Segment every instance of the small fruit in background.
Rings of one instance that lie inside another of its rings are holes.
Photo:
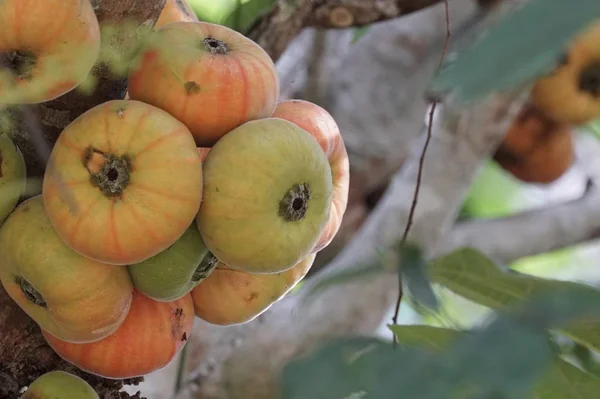
[[[267,310],[275,303],[281,299],[304,278],[313,264],[316,254],[307,255],[300,263],[286,271],[273,274],[253,274],[231,269],[221,262],[211,275],[199,285],[193,289],[191,294],[193,299],[196,316],[210,323],[220,325],[231,325],[249,322]]]
[[[523,182],[545,184],[553,182],[563,175],[571,166],[574,161],[574,145],[572,139],[570,127],[565,124],[554,122],[538,110],[535,106],[529,104],[524,106],[507,133],[501,145],[497,150],[493,159],[504,169]]]
[[[196,223],[192,223],[180,239],[167,249],[153,257],[134,265],[130,265],[128,268],[134,284],[139,291],[151,298],[158,301],[172,301],[183,297],[212,273],[218,261],[206,247],[197,228]]]
[[[531,97],[533,103],[551,119],[557,122],[578,125],[585,124],[596,118],[600,118],[600,45],[600,22],[596,22],[589,27],[576,37],[567,50],[561,63],[551,73],[536,80],[532,88]]]
[[[20,149],[16,146],[8,135],[4,134],[0,134],[0,226],[15,208],[19,200],[25,189],[26,183],[26,167],[24,159]]]
[[[288,100],[279,103],[272,117],[284,119],[297,125],[315,137],[328,158],[332,173],[333,192],[332,205],[328,223],[313,251],[317,252],[329,245],[339,230],[348,203],[349,183],[350,176],[348,156],[342,136],[335,120],[325,109],[313,103],[303,100]]]
[[[186,0],[166,0],[165,5],[155,25],[155,30],[167,24],[175,22],[197,22],[198,18]]]
[[[9,104],[28,104],[39,103],[51,100],[72,90],[85,80],[98,58],[100,50],[100,30],[98,21],[89,0],[5,0],[0,2],[0,24],[3,34],[0,43],[0,61],[9,68],[0,68],[0,103]]]
[[[166,25],[159,29],[140,51],[138,58],[132,65],[128,82],[129,95],[131,99],[143,101],[165,110],[189,127],[199,147],[211,147],[219,138],[247,121],[269,117],[275,109],[279,96],[279,78],[273,62],[267,53],[256,43],[239,33],[224,26],[203,22],[190,23],[180,22]]]
[[[44,337],[49,345],[61,358],[86,372],[110,379],[123,379],[146,375],[167,366],[186,343],[192,329],[194,320],[194,311],[192,297],[188,294],[175,301],[169,302],[160,302],[153,300],[134,290],[131,308],[124,322],[115,333],[100,341],[82,344],[71,343],[61,340],[42,331]]]
[[[203,165],[204,173],[204,198],[197,217],[198,227],[206,245],[217,258],[231,268],[251,273],[277,273],[291,268],[310,253],[321,236],[329,219],[332,202],[332,174],[327,158],[315,138],[296,125],[282,119],[266,118],[245,123],[221,138],[210,150]]]
[[[85,380],[75,375],[62,371],[56,370],[44,374],[33,381],[28,387],[26,391],[21,397],[21,399],[99,399],[99,395],[95,391]]]
[[[41,196],[37,195],[21,203],[9,217],[0,229],[0,280],[7,293],[41,328],[62,339],[73,342],[89,342],[99,340],[113,333],[123,322],[128,312],[132,299],[133,285],[126,268],[101,263],[82,256],[71,250],[56,234],[46,214]]]
[[[87,257],[106,263],[128,265],[143,261],[161,252],[177,241],[193,221],[198,211],[202,196],[202,164],[192,136],[185,126],[163,110],[141,102],[132,100],[112,100],[90,109],[64,129],[53,148],[43,181],[43,197],[48,215],[60,237],[75,251]]]

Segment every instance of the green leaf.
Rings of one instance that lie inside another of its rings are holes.
[[[439,304],[427,277],[425,270],[426,263],[422,249],[417,244],[407,243],[399,247],[400,262],[398,268],[399,277],[406,286],[412,298],[418,303],[435,310],[439,309]]]
[[[238,6],[223,19],[223,24],[245,34],[257,20],[268,12],[272,10],[276,0],[238,0]]]
[[[532,296],[547,293],[554,293],[568,289],[580,289],[587,293],[594,295],[599,292],[591,287],[574,282],[545,279],[500,269],[496,264],[480,252],[470,248],[464,248],[432,261],[429,266],[430,280],[447,288],[453,292],[474,302],[493,309],[501,309],[522,302],[530,300]],[[560,331],[566,335],[574,341],[600,350],[600,323],[595,319],[579,321]]]
[[[454,60],[449,61],[433,80],[429,89],[431,95],[437,97],[452,93],[458,101],[470,101],[487,94],[492,91],[508,89],[528,82],[549,71],[555,66],[560,55],[566,48],[568,42],[586,26],[600,16],[600,0],[580,0],[575,3],[563,0],[533,0],[508,14],[476,39],[470,47],[458,53]]]
[[[535,390],[535,399],[577,399],[594,397],[600,389],[600,378],[586,372],[558,357],[552,367],[536,385]],[[394,325],[389,328],[394,332],[400,344],[414,346],[420,346],[440,352],[444,350],[454,342],[462,335],[467,333],[452,329],[419,325]]]

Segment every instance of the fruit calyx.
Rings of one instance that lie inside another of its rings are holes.
[[[216,265],[220,261],[209,251],[203,258],[194,272],[191,281],[194,283],[199,281],[207,277],[209,273]]]
[[[311,198],[311,191],[309,185],[305,183],[301,184],[294,184],[284,195],[279,204],[279,216],[283,218],[284,220],[289,222],[301,220],[305,217],[308,207],[308,203]]]
[[[228,45],[224,42],[220,40],[216,39],[212,37],[206,37],[202,42],[206,50],[213,54],[219,54],[223,55],[228,53],[229,49]]]
[[[85,152],[83,163],[90,174],[92,183],[96,186],[108,197],[119,197],[128,185],[130,180],[131,164],[131,159],[127,156],[116,156],[110,153],[105,153],[99,150],[89,147]]]
[[[47,309],[47,305],[43,297],[28,281],[21,277],[16,277],[15,283],[19,285],[22,292],[27,299],[34,304]]]
[[[33,71],[36,65],[37,57],[34,53],[28,50],[13,50],[1,53],[0,54],[0,65],[10,70],[16,79],[30,80],[33,76]]]
[[[588,93],[595,97],[600,97],[600,62],[595,62],[586,66],[581,72],[579,76],[579,89],[584,92]]]

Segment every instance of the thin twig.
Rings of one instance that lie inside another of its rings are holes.
[[[414,215],[416,208],[421,185],[423,168],[427,149],[432,137],[432,130],[435,111],[438,104],[437,100],[431,102],[426,140],[420,157],[417,178],[413,199],[409,213],[407,223],[400,244],[401,247],[405,244],[411,227],[413,223]],[[449,7],[448,0],[444,0],[446,23],[446,35],[438,69],[442,66],[447,50],[451,33],[450,28]],[[396,302],[394,316],[392,320],[393,324],[397,324],[401,302],[402,302],[403,294],[402,279],[399,277],[399,290],[398,297]],[[392,333],[394,348],[396,348],[397,343],[397,339],[395,334]]]

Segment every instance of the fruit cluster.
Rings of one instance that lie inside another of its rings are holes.
[[[554,182],[571,167],[575,159],[572,132],[575,126],[585,124],[600,117],[600,49],[598,45],[600,41],[600,22],[596,22],[579,34],[571,43],[557,66],[551,73],[536,80],[531,89],[530,102],[523,107],[519,115],[507,132],[503,142],[493,157],[496,162],[515,177],[524,182],[544,184]]]
[[[347,152],[338,127],[329,113],[315,104],[299,100],[279,101],[279,80],[273,61],[259,45],[228,27],[197,21],[177,1],[168,2],[157,27],[142,44],[128,76],[128,99],[107,101],[86,111],[63,130],[53,147],[43,179],[42,192],[18,204],[25,175],[22,155],[7,136],[0,136],[4,180],[17,184],[13,195],[0,205],[0,281],[11,298],[38,324],[47,342],[59,356],[83,370],[107,378],[126,378],[148,374],[168,364],[189,338],[195,316],[213,324],[228,325],[249,322],[287,294],[308,273],[317,253],[331,242],[340,226],[348,201],[349,167]],[[52,85],[52,75],[41,58],[57,56],[51,51],[34,55],[26,78],[18,74],[0,77],[0,101],[10,98],[17,103],[42,103],[74,89],[90,71],[99,46],[98,22],[88,1],[60,0],[59,13],[78,17],[66,28],[65,41],[86,43],[88,61],[61,72],[59,89]],[[18,8],[19,0],[0,2],[0,16]],[[0,43],[18,48],[27,44],[6,36]],[[22,33],[33,21],[23,17]]]

